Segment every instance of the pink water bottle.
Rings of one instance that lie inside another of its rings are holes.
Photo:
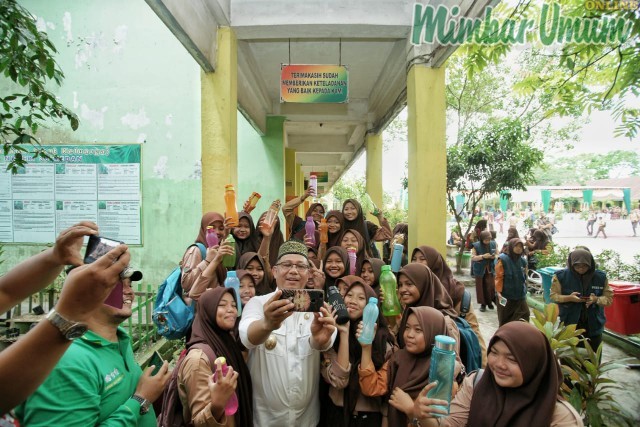
[[[215,246],[219,244],[219,239],[217,234],[213,226],[207,226],[206,233],[206,239],[207,247],[210,248]]]
[[[315,223],[312,216],[308,216],[307,219],[305,226],[305,243],[309,243],[313,246],[317,245],[316,244],[315,239]]]
[[[239,405],[237,395],[235,392],[231,396],[227,402],[225,406],[225,416],[233,416],[237,411]],[[226,376],[229,368],[226,363],[226,357],[219,357],[215,360],[215,364],[213,378],[214,382],[217,381],[217,365],[220,364],[221,366],[222,375]]]
[[[349,267],[350,275],[355,275],[356,273],[356,258],[357,260],[356,252],[356,248],[350,246],[347,250],[349,261]]]
[[[313,188],[314,190],[314,197],[318,197],[317,186],[317,176],[315,175],[310,175],[308,185],[309,188]]]

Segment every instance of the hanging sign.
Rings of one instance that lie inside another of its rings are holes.
[[[289,65],[281,64],[281,102],[302,103],[344,103],[348,102],[348,70],[346,66],[338,65]]]
[[[320,183],[327,183],[328,181],[328,172],[311,172],[310,175],[315,175],[317,178],[317,182]]]

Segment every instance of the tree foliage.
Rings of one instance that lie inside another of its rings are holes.
[[[640,153],[633,151],[617,150],[602,154],[587,153],[571,157],[558,158],[541,166],[535,171],[537,185],[560,185],[567,184],[568,177],[576,183],[583,185],[589,180],[615,178],[622,176],[640,176]]]
[[[42,149],[35,136],[39,128],[46,125],[48,121],[68,120],[72,129],[77,130],[78,120],[75,114],[65,107],[47,87],[52,82],[59,86],[65,77],[53,57],[57,52],[55,47],[44,32],[38,31],[34,17],[14,0],[3,0],[0,4],[0,72],[4,77],[3,85],[9,93],[3,93],[0,99],[0,131],[4,155],[13,155],[13,160],[9,162],[8,168],[14,173],[26,164],[29,158],[23,154],[33,152],[33,158],[42,158],[51,159],[50,155]]]
[[[529,145],[527,131],[518,119],[491,119],[481,126],[472,126],[466,130],[463,136],[462,144],[449,147],[447,154],[447,198],[449,206],[455,217],[458,226],[466,234],[470,231],[472,224],[471,219],[463,228],[461,212],[455,208],[455,194],[465,194],[465,202],[462,208],[463,211],[473,212],[484,196],[504,190],[525,190],[527,186],[535,181],[534,167],[544,159],[542,151]]]
[[[611,22],[614,18],[629,24],[630,31],[627,38],[602,41],[571,40],[546,46],[538,44],[529,51],[531,60],[540,65],[523,70],[523,76],[516,88],[524,94],[539,92],[548,94],[550,102],[539,107],[544,116],[571,116],[588,113],[594,110],[611,110],[614,118],[622,123],[616,130],[616,136],[636,137],[640,129],[640,109],[630,106],[630,101],[640,96],[640,8],[620,7],[616,8],[587,8],[585,0],[566,0],[561,3],[561,12],[564,19],[580,20],[589,19]],[[513,48],[512,44],[489,46],[479,45],[465,45],[461,49],[469,59],[471,65],[468,69],[471,74],[482,73],[487,67],[501,62]],[[514,7],[504,6],[497,9],[493,16],[535,19],[541,17],[541,9],[545,3],[523,0]],[[618,4],[631,2],[604,2]]]

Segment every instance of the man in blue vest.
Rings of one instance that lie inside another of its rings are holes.
[[[568,255],[567,268],[557,271],[553,278],[550,295],[551,299],[559,305],[561,321],[566,325],[575,324],[577,328],[585,330],[583,336],[588,339],[594,351],[600,346],[605,323],[604,307],[612,303],[613,294],[609,286],[607,277],[605,272],[596,269],[595,261],[590,251],[584,247],[578,247]]]

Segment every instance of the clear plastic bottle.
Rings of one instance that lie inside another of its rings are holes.
[[[225,280],[224,283],[225,288],[230,288],[234,289],[234,292],[236,297],[236,301],[238,312],[238,316],[241,316],[242,312],[242,308],[240,294],[240,284],[239,280],[235,271],[229,271]]]
[[[400,270],[402,261],[402,257],[404,249],[404,247],[402,244],[398,244],[396,243],[393,247],[393,252],[391,260],[391,271],[395,272],[396,273]]]
[[[328,225],[325,218],[322,218],[318,227],[319,232],[320,236],[320,243],[328,243]]]
[[[349,321],[349,317],[344,300],[337,287],[335,286],[329,286],[327,292],[327,301],[336,311],[337,318],[336,319],[336,323],[341,325],[346,323]]]
[[[377,321],[379,313],[378,305],[378,300],[374,297],[370,297],[367,304],[364,309],[363,314],[363,328],[360,335],[358,339],[359,342],[365,344],[371,344],[375,336],[375,325]]]
[[[349,261],[349,274],[351,275],[355,275],[356,273],[357,256],[356,252],[356,248],[352,247],[348,247],[350,248],[347,248],[347,252]]]
[[[219,239],[217,234],[213,226],[207,226],[206,231],[206,239],[207,247],[210,248],[215,246],[219,244]]]
[[[314,192],[314,197],[318,197],[317,180],[317,176],[315,175],[310,175],[308,183],[308,188],[313,188]]]
[[[391,267],[387,265],[382,265],[381,272],[379,280],[380,286],[384,294],[384,300],[382,304],[382,311],[384,316],[390,317],[399,315],[402,311],[400,303],[398,299],[397,290],[397,283],[395,275],[391,271]]]
[[[229,219],[228,226],[234,227],[238,225],[238,214],[236,200],[236,195],[235,190],[233,185],[227,184],[225,187],[225,193],[224,197],[225,201],[225,215]]]
[[[314,247],[316,243],[315,240],[315,232],[316,228],[315,223],[312,216],[308,216],[305,225],[305,241],[310,243]]]
[[[450,406],[453,382],[454,380],[454,372],[456,356],[455,351],[456,340],[446,335],[437,335],[435,338],[435,345],[432,351],[429,373],[429,383],[437,382],[436,387],[432,389],[427,393],[427,397],[434,399],[439,399],[447,402],[447,406],[433,405],[434,408],[444,410],[448,415]],[[445,415],[434,414],[436,417]]]
[[[239,404],[236,392],[231,395],[225,406],[225,415],[230,416],[234,415],[237,411],[239,407]],[[218,357],[214,362],[216,365],[221,364],[221,370],[223,375],[226,376],[229,369],[225,357]],[[217,382],[217,371],[216,367],[213,367],[214,372],[213,376],[213,380]]]
[[[236,249],[235,240],[231,234],[230,233],[224,243],[229,243],[233,250],[234,251],[232,255],[224,255],[223,260],[223,266],[226,268],[231,268],[235,267],[236,261]]]

